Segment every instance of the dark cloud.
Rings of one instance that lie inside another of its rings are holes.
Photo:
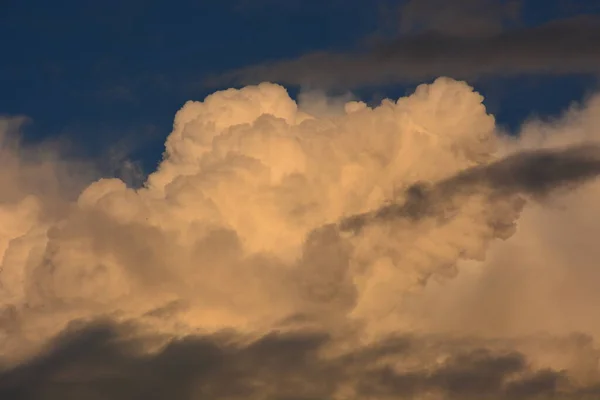
[[[540,195],[546,194],[551,190],[567,184],[578,183],[600,175],[600,147],[591,144],[589,145],[581,145],[562,149],[536,150],[519,153],[510,156],[486,166],[477,167],[467,170],[444,182],[440,187],[444,192],[451,191],[455,188],[484,183],[496,190],[507,192],[519,192]]]
[[[311,391],[327,393],[327,383],[317,376],[322,373],[316,359],[316,352],[326,339],[321,335],[306,335],[294,337],[276,334],[262,338],[244,347],[237,347],[230,343],[231,335],[195,336],[173,341],[155,355],[144,355],[140,350],[143,343],[128,339],[122,328],[107,324],[98,324],[62,334],[47,353],[0,375],[0,398],[15,399],[191,399],[244,398],[248,395],[273,392],[281,398],[302,398],[302,393],[306,393],[306,398],[310,398]],[[305,380],[312,383],[306,388],[304,382],[294,382],[294,374],[302,374]]]
[[[584,393],[598,394],[597,388],[574,389],[566,375],[560,371],[531,369],[525,355],[519,352],[494,349],[492,344],[470,340],[461,341],[439,338],[395,337],[366,347],[356,347],[340,355],[323,355],[322,350],[333,342],[328,336],[316,333],[273,333],[253,341],[243,341],[233,333],[205,336],[192,336],[171,341],[161,350],[151,354],[143,351],[145,340],[132,338],[130,328],[108,324],[96,324],[69,330],[61,335],[45,353],[16,367],[0,372],[0,397],[8,399],[196,399],[334,399],[342,388],[349,390],[351,398],[408,398],[429,393],[438,393],[449,399],[533,399],[537,396],[562,394],[569,399],[581,399]],[[417,367],[394,368],[393,364],[410,358],[422,360]],[[430,362],[440,355],[447,355],[444,361]]]
[[[230,83],[248,84],[263,81],[270,81],[286,84],[320,87],[356,87],[394,82],[411,82],[427,80],[439,76],[451,76],[458,79],[474,79],[486,76],[505,76],[527,74],[592,74],[600,72],[600,17],[589,15],[555,20],[538,26],[502,31],[496,34],[477,36],[459,35],[433,30],[399,37],[395,40],[380,42],[366,50],[353,53],[335,53],[324,51],[307,54],[295,59],[278,61],[246,67],[217,76],[210,77],[206,82],[209,86]]]
[[[539,150],[517,153],[487,165],[470,168],[443,181],[432,184],[422,183],[411,186],[405,193],[406,200],[402,203],[389,204],[375,211],[350,217],[340,223],[341,230],[358,230],[368,223],[399,218],[418,219],[431,216],[443,217],[451,213],[457,197],[474,193],[482,193],[481,189],[487,190],[491,204],[496,200],[511,197],[515,212],[520,212],[525,202],[519,197],[520,193],[540,198],[546,195],[552,190],[580,183],[600,175],[600,147],[593,145],[585,145],[561,149]],[[502,237],[502,224],[492,218],[489,224],[498,224],[499,236]]]
[[[509,22],[514,22],[518,19],[521,6],[521,2],[517,0],[502,1],[494,0],[458,0],[451,2],[440,0],[408,0],[399,7],[399,18],[398,25],[401,32],[416,32],[430,29],[455,35],[470,36],[496,34],[502,31]]]

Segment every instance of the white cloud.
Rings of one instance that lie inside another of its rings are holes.
[[[503,175],[525,172],[522,166],[511,167],[512,158],[493,164],[507,153],[597,141],[598,97],[550,124],[533,122],[524,127],[521,139],[508,140],[497,133],[493,116],[486,113],[482,97],[465,83],[442,77],[431,84],[419,86],[413,95],[372,108],[354,101],[343,105],[326,101],[320,96],[307,96],[300,108],[280,85],[267,84],[214,93],[201,102],[188,102],[176,115],[173,131],[167,140],[164,160],[141,189],[131,189],[120,179],[104,179],[88,185],[75,202],[63,201],[61,207],[48,207],[59,200],[42,192],[23,191],[0,202],[0,303],[5,308],[0,346],[7,360],[29,354],[73,320],[107,318],[121,322],[133,321],[148,333],[180,337],[232,329],[240,333],[262,335],[276,329],[293,330],[309,326],[332,335],[331,348],[349,343],[366,343],[402,333],[488,337],[496,333],[507,344],[510,338],[544,331],[552,336],[581,331],[597,339],[600,331],[592,316],[598,301],[591,284],[598,277],[594,267],[598,185],[595,181],[568,191],[562,187],[542,205],[530,201],[521,214],[522,197],[538,193],[533,181]],[[347,217],[384,208],[387,202],[395,214],[354,233],[340,232],[335,224]],[[566,368],[578,372],[577,358],[568,362],[548,357],[546,352],[519,341],[515,346],[541,368]],[[24,186],[15,173],[38,164],[21,161],[15,149],[5,149],[12,168],[3,183],[3,194]],[[559,179],[550,174],[540,176],[554,186],[590,173],[582,170]],[[588,366],[584,373],[594,381],[599,371]],[[421,192],[412,185],[426,183]]]

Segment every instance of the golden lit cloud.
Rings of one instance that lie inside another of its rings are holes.
[[[140,190],[131,188],[118,178],[93,181],[72,201],[61,188],[70,168],[55,160],[30,157],[13,144],[3,146],[2,195],[0,205],[0,368],[0,393],[19,398],[59,398],[106,394],[111,398],[129,398],[151,393],[159,398],[409,398],[428,399],[523,398],[560,393],[577,400],[600,384],[597,347],[600,328],[593,315],[600,301],[592,283],[597,281],[597,224],[600,164],[599,97],[594,97],[556,121],[526,123],[519,138],[503,137],[482,104],[483,98],[465,83],[441,77],[431,84],[419,86],[412,95],[371,107],[348,96],[330,100],[320,93],[305,93],[297,104],[282,86],[268,83],[217,92],[200,102],[190,101],[177,113],[162,162]],[[16,120],[3,119],[1,137],[14,138]],[[35,189],[42,175],[47,183],[44,190]]]

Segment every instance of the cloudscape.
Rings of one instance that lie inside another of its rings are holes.
[[[118,6],[89,2],[49,11],[46,17],[11,1],[0,21],[0,36],[17,38],[5,46],[9,59],[0,62],[0,298],[0,400],[116,399],[195,400],[596,400],[600,398],[600,165],[599,16],[592,7],[552,1],[543,15],[535,1],[462,0],[450,3],[439,0],[286,2],[235,0],[212,5],[183,1],[179,10],[171,3],[128,1]],[[25,31],[41,32],[43,27],[49,36],[36,48]],[[40,66],[51,72],[36,79]]]
[[[3,147],[2,258],[2,366],[0,392],[11,398],[283,398],[534,398],[558,395],[574,399],[600,395],[597,347],[600,325],[593,314],[599,300],[594,283],[598,278],[596,245],[600,166],[599,97],[595,96],[555,121],[526,123],[518,139],[502,135],[482,104],[483,98],[465,82],[440,78],[409,95],[371,108],[358,100],[345,103],[343,111],[322,109],[318,118],[302,110],[282,86],[268,83],[217,92],[200,101],[189,101],[177,112],[162,162],[140,189],[129,188],[121,179],[101,179],[84,188],[75,201],[58,197],[52,186],[34,193],[29,187],[38,174],[54,174],[56,182],[69,166],[58,169],[35,158],[20,158],[24,150],[12,144]],[[12,138],[19,120],[4,119],[4,138]]]

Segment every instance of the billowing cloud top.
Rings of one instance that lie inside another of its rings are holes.
[[[553,124],[533,123],[525,127],[519,140],[501,137],[477,93],[465,83],[442,77],[430,85],[420,85],[414,94],[372,108],[357,100],[338,105],[309,97],[300,107],[281,86],[269,83],[218,92],[199,102],[188,102],[176,115],[162,163],[141,189],[130,188],[120,179],[102,179],[87,186],[74,201],[58,198],[56,189],[32,190],[37,174],[52,172],[58,182],[61,173],[28,158],[14,145],[3,146],[3,192],[0,205],[0,355],[0,394],[15,398],[190,398],[416,398],[423,399],[520,398],[561,393],[569,397],[598,393],[598,361],[594,345],[600,329],[590,313],[598,297],[586,281],[598,274],[591,267],[597,248],[558,240],[550,233],[578,226],[561,213],[533,202],[563,201],[578,206],[573,215],[591,215],[598,209],[590,199],[599,190],[595,181],[580,187],[600,173],[597,124],[598,97]],[[576,289],[595,297],[541,300],[539,296],[570,293]],[[567,273],[572,290],[556,284]],[[520,251],[538,256],[532,263]],[[588,235],[599,229],[590,225]]]

